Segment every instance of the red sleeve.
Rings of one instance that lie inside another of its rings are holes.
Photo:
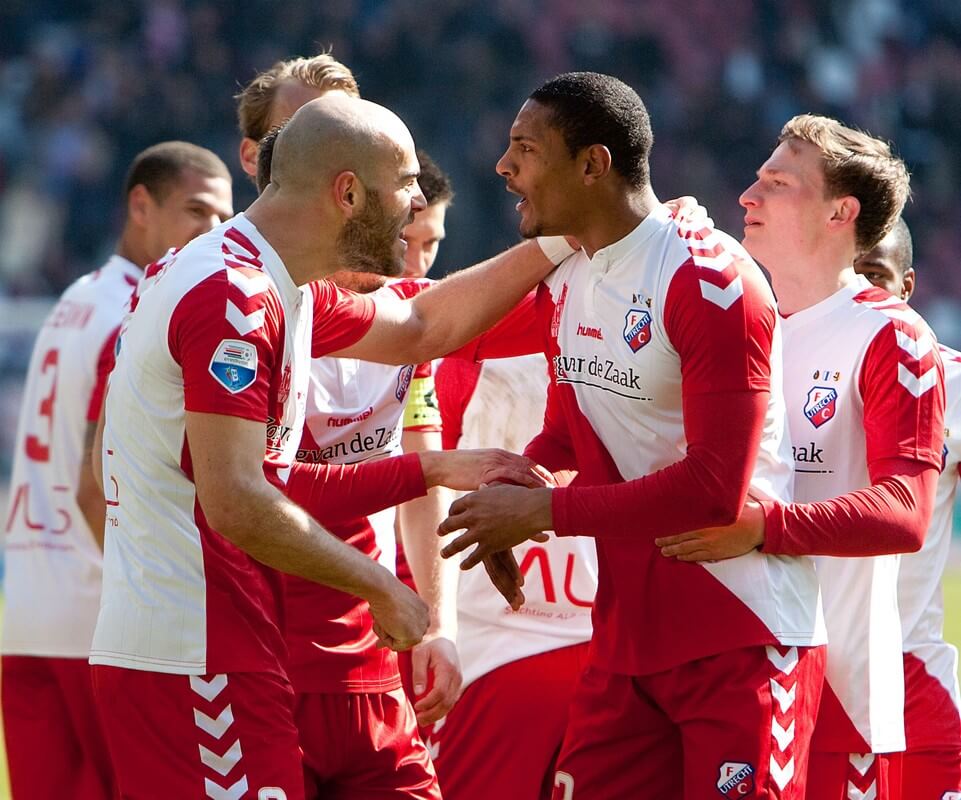
[[[859,377],[859,388],[863,401],[867,465],[883,459],[901,458],[923,462],[940,468],[942,461],[945,403],[943,366],[932,335],[922,325],[914,326],[895,319],[877,334],[865,353]]]
[[[506,358],[544,352],[545,346],[543,330],[539,324],[536,311],[536,292],[531,292],[500,321],[487,331],[448,355],[447,357],[464,359],[470,361],[480,361],[491,358]]]
[[[180,364],[183,374],[185,407],[187,411],[219,414],[264,422],[268,419],[268,396],[275,360],[282,346],[284,326],[283,312],[278,299],[270,287],[256,292],[257,282],[263,280],[263,274],[256,269],[227,267],[243,273],[239,280],[248,279],[254,283],[244,291],[227,278],[226,270],[213,274],[188,292],[175,308],[168,330],[168,347],[175,361]]]
[[[313,321],[312,357],[317,358],[348,347],[360,340],[370,328],[374,318],[376,309],[375,303],[370,297],[340,288],[326,279],[309,284],[314,302]]]
[[[331,525],[362,517],[424,495],[428,492],[418,454],[410,454],[354,465],[337,465],[293,463],[285,490],[287,497],[303,508],[322,524]]]
[[[88,403],[86,418],[89,423],[98,423],[109,377],[115,364],[115,348],[120,326],[117,326],[108,336],[101,348],[97,362],[95,384]]]
[[[938,474],[938,469],[914,460],[903,459],[876,461],[871,470],[872,486],[822,502],[784,505],[768,501],[762,502],[765,518],[765,542],[762,552],[781,555],[869,556],[893,553],[916,552],[921,546],[933,512]]]
[[[785,505],[765,502],[765,552],[789,555],[867,556],[888,553],[913,552],[920,548],[933,511],[937,477],[942,463],[945,404],[943,366],[927,330],[896,318],[878,333],[867,349],[859,377],[859,389],[862,397],[867,463],[872,486],[822,502]]]
[[[461,359],[444,359],[436,371],[435,388],[441,419],[442,441],[444,449],[456,449],[462,432],[463,416],[475,389],[482,369],[481,364],[473,361]]]
[[[565,470],[575,470],[577,466],[576,456],[564,413],[558,398],[553,374],[547,390],[547,402],[545,411],[543,428],[525,448],[524,454],[553,473]]]
[[[618,536],[644,534],[654,537],[731,524],[736,518],[746,496],[761,437],[769,395],[765,392],[741,392],[712,395],[694,395],[684,399],[684,421],[688,447],[683,459],[650,475],[622,483],[597,486],[575,486],[554,489],[552,502],[554,531],[559,535]],[[529,446],[525,454],[536,460],[541,460]]]
[[[655,473],[619,484],[593,487],[574,486],[553,490],[554,529],[560,535],[616,535],[628,532],[660,536],[729,524],[737,518],[748,491],[762,434],[769,399],[771,350],[777,315],[769,291],[758,269],[752,264],[741,265],[735,256],[720,270],[688,262],[676,272],[666,295],[664,315],[666,332],[680,359],[682,407],[687,449],[685,458]],[[724,253],[708,262],[719,265]]]

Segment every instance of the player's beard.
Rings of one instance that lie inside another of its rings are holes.
[[[340,263],[343,269],[392,277],[402,276],[404,265],[403,253],[398,246],[399,238],[404,227],[409,221],[409,215],[399,219],[392,219],[384,207],[376,190],[367,190],[367,202],[362,212],[346,222],[338,237],[337,246]]]

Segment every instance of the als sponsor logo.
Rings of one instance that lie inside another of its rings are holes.
[[[406,365],[399,370],[397,377],[397,382],[395,392],[395,396],[398,402],[403,402],[410,386],[413,372],[413,365]]]
[[[805,416],[815,428],[819,428],[835,416],[838,394],[835,388],[815,386],[809,390],[804,408]]]
[[[557,355],[552,358],[555,372],[559,381],[575,381],[582,382],[585,376],[591,379],[597,379],[603,383],[609,384],[626,389],[641,392],[640,374],[633,371],[633,367],[623,369],[610,359],[602,359],[597,355],[590,357]],[[590,385],[605,387],[589,379]]]
[[[244,390],[254,383],[257,374],[258,356],[256,347],[252,344],[241,340],[229,339],[223,339],[214,353],[209,366],[209,372],[222,386],[232,393],[236,394]]]
[[[626,313],[623,335],[625,341],[635,354],[651,340],[651,327],[652,317],[650,311],[633,308]]]
[[[755,787],[754,776],[755,770],[750,764],[742,762],[725,762],[720,767],[717,787],[720,793],[726,797],[732,799],[744,797],[754,792]]]

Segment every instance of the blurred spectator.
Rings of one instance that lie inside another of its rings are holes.
[[[945,341],[961,346],[961,273],[955,266],[961,248],[961,5],[955,0],[691,0],[681,8],[672,0],[614,0],[598,5],[576,0],[407,0],[328,0],[324,2],[252,0],[235,12],[216,2],[153,0],[124,5],[98,0],[7,0],[0,9],[0,237],[0,295],[54,294],[98,261],[120,222],[114,202],[121,177],[118,168],[140,149],[163,138],[183,138],[213,148],[231,165],[238,140],[230,98],[238,86],[275,60],[331,47],[355,71],[365,96],[394,108],[438,161],[449,165],[460,195],[438,271],[474,260],[515,239],[513,204],[492,166],[504,148],[513,111],[527,93],[549,75],[572,68],[613,72],[637,87],[658,123],[652,164],[656,182],[667,195],[693,191],[711,209],[718,224],[737,234],[742,217],[736,201],[788,117],[803,110],[831,114],[893,140],[913,171],[914,200],[904,214],[916,235],[917,257],[927,277],[915,304],[937,316]],[[236,180],[238,209],[254,197],[244,180]]]

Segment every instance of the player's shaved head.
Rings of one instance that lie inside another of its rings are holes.
[[[270,180],[281,192],[314,191],[342,172],[353,172],[367,184],[372,183],[374,172],[382,167],[395,167],[414,149],[413,140],[406,126],[393,112],[374,103],[341,94],[329,94],[303,105],[278,134],[273,153]]]

